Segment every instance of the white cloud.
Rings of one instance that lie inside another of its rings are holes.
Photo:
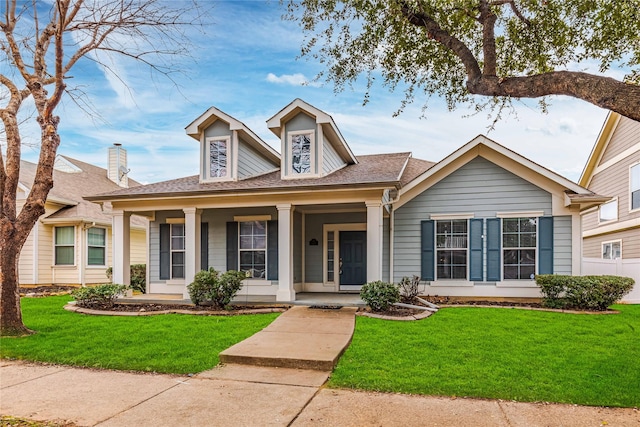
[[[266,78],[266,81],[271,83],[291,85],[294,86],[305,86],[320,87],[319,83],[315,82],[310,82],[308,78],[304,74],[300,73],[290,74],[283,74],[279,76],[272,73],[269,73]]]

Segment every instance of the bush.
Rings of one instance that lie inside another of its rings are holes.
[[[146,264],[134,264],[130,266],[130,288],[134,290],[142,293],[146,293]],[[112,279],[113,271],[112,267],[108,267],[105,272],[107,277],[111,282]]]
[[[385,311],[393,304],[400,300],[400,292],[397,286],[388,282],[376,281],[363,285],[360,292],[361,299],[367,303],[373,312]]]
[[[410,279],[406,276],[402,278],[398,286],[400,291],[403,302],[409,303],[413,303],[419,292],[419,287],[420,277],[416,275],[412,275],[414,276]]]
[[[202,270],[196,274],[192,283],[187,286],[191,301],[196,305],[210,304],[216,308],[226,308],[242,286],[242,281],[247,278],[245,273],[231,270],[226,272],[221,275],[215,269],[211,268],[208,270]]]
[[[123,285],[113,284],[102,284],[96,286],[79,288],[72,293],[76,301],[78,306],[90,308],[95,307],[105,307],[109,308],[113,306],[117,298],[127,290],[127,287]]]
[[[538,275],[535,282],[540,286],[543,296],[543,305],[554,308],[572,308],[602,311],[631,291],[635,281],[629,277],[611,276],[573,276],[551,275]]]

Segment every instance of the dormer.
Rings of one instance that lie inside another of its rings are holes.
[[[200,142],[200,182],[203,183],[240,180],[268,173],[278,169],[280,164],[280,157],[278,153],[241,122],[216,108],[212,107],[186,127],[187,134]]]
[[[356,164],[357,160],[346,143],[331,116],[300,99],[296,99],[267,121],[268,128],[281,139],[281,175],[282,179],[292,179],[315,178],[325,176],[349,164]]]

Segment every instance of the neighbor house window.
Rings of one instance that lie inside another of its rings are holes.
[[[171,278],[185,278],[185,224],[171,224],[170,240]]]
[[[62,227],[55,227],[55,265],[74,265],[74,243],[75,239],[74,230],[74,226],[66,226]]]
[[[106,229],[102,228],[92,227],[87,230],[87,243],[88,247],[87,251],[88,255],[88,265],[97,265],[102,266],[106,265],[105,259],[106,249]]]
[[[291,135],[291,170],[293,174],[307,174],[311,173],[311,156],[313,133],[301,133]]]
[[[610,221],[617,220],[618,216],[618,199],[613,200],[601,205],[599,209],[599,222],[605,222]]]
[[[640,209],[640,162],[639,164],[633,165],[630,169],[630,204],[631,210]]]
[[[505,280],[516,279],[533,279],[535,275],[536,261],[537,231],[537,218],[505,218],[502,220],[503,256],[503,277]]]
[[[437,262],[437,280],[446,279],[467,279],[467,259],[468,237],[468,224],[467,220],[436,220],[436,240]]]
[[[240,271],[244,271],[248,278],[258,278],[262,279],[266,278],[266,256],[267,240],[266,221],[248,221],[239,223],[239,249]]]
[[[214,178],[227,177],[228,172],[227,168],[228,162],[228,145],[229,139],[225,137],[223,138],[211,138],[207,139],[208,143],[209,159],[209,177]]]
[[[621,258],[621,242],[619,239],[618,241],[604,242],[602,245],[602,259],[617,259]]]

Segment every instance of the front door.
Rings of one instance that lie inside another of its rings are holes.
[[[362,285],[366,283],[366,231],[341,231],[339,235],[340,247],[339,258],[340,290],[359,290]]]

